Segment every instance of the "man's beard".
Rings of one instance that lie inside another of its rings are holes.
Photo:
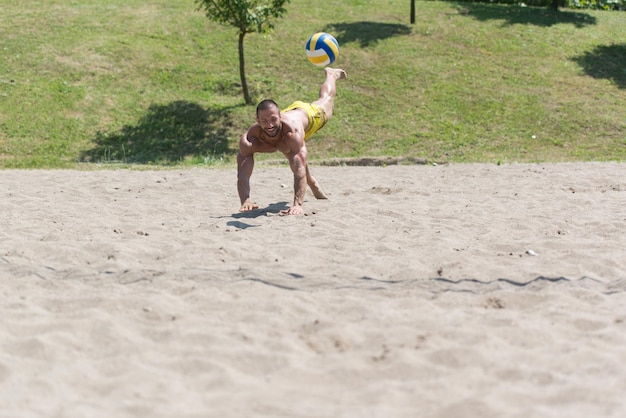
[[[277,126],[276,125],[272,131],[269,131],[265,129],[264,130],[265,134],[270,137],[276,137],[279,133],[281,129],[282,125],[282,123]]]

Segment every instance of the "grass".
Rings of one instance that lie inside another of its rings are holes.
[[[625,161],[626,157],[626,13],[564,10],[557,13],[539,8],[473,3],[417,1],[417,23],[409,24],[409,3],[405,0],[346,0],[332,5],[291,0],[286,18],[277,21],[272,35],[249,34],[245,39],[248,83],[255,101],[269,96],[285,106],[294,100],[314,100],[324,75],[307,62],[302,45],[311,33],[325,31],[335,34],[342,48],[336,65],[347,70],[350,79],[340,82],[334,119],[308,143],[311,160],[339,157],[401,156],[443,162]],[[28,2],[0,1],[0,168],[76,168],[114,164],[174,166],[233,164],[240,134],[254,121],[254,107],[244,105],[239,81],[236,30],[211,23],[191,0],[41,0]],[[275,153],[261,158],[279,158]]]

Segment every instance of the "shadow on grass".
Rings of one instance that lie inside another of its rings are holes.
[[[81,156],[81,162],[116,162],[142,164],[152,163],[173,164],[189,158],[204,159],[233,152],[228,147],[227,132],[231,122],[230,109],[205,109],[197,104],[185,101],[177,101],[164,105],[151,105],[135,125],[127,125],[116,132],[98,132],[93,141],[96,145],[91,149],[84,151]]]
[[[351,22],[335,23],[327,25],[324,29],[325,32],[333,33],[340,45],[354,42],[358,42],[361,48],[375,45],[378,41],[395,36],[408,35],[411,33],[411,27],[407,25],[375,22],[360,21],[358,22]]]
[[[541,26],[548,27],[559,24],[571,24],[579,28],[597,24],[596,17],[583,12],[562,10],[556,11],[543,7],[521,7],[518,5],[494,5],[479,3],[460,3],[455,6],[459,9],[459,13],[465,15],[470,15],[480,21],[495,20],[504,20],[504,26],[518,24]]]
[[[571,59],[582,67],[586,74],[594,78],[601,79],[608,79],[612,80],[622,89],[626,89],[626,43],[621,44],[605,45],[598,46],[593,50],[575,58]]]

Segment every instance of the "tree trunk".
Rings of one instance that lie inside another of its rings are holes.
[[[564,7],[564,0],[552,0],[552,2],[550,8],[551,9],[557,11],[558,11],[559,7]]]
[[[413,24],[415,23],[415,16],[416,12],[415,7],[415,0],[411,0],[410,9],[410,23]]]
[[[239,53],[240,75],[244,98],[246,104],[248,105],[252,104],[252,100],[249,94],[246,78],[245,71],[244,44],[244,40],[245,32],[240,32],[239,35],[238,45]]]

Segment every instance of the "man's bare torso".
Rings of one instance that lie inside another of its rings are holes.
[[[276,136],[272,137],[268,135],[261,129],[260,125],[255,125],[255,131],[253,136],[257,138],[263,143],[274,146],[279,151],[285,153],[290,153],[289,142],[294,140],[302,144],[304,143],[304,135],[308,125],[308,116],[304,110],[300,109],[295,109],[281,113],[281,127],[279,132]]]

